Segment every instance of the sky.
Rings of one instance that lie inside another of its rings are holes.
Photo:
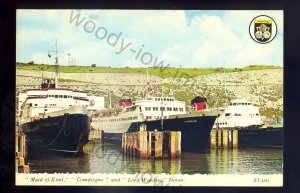
[[[32,61],[38,64],[54,64],[54,57],[49,58],[48,53],[55,57],[55,43],[57,39],[59,65],[70,65],[73,57],[76,65],[89,66],[94,63],[98,66],[123,67],[150,67],[162,65],[166,67],[200,68],[215,67],[242,67],[250,65],[268,65],[283,66],[283,11],[251,11],[241,10],[235,11],[223,10],[205,11],[197,10],[40,10],[18,9],[17,13],[16,30],[16,61],[26,63]],[[274,19],[277,25],[277,35],[270,43],[260,44],[254,41],[249,34],[249,26],[252,20],[258,15],[267,15]]]

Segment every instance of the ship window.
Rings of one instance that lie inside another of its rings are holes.
[[[58,95],[55,95],[55,98],[58,98]]]
[[[59,98],[63,98],[63,95],[59,95]]]
[[[165,111],[165,107],[160,107],[160,111]]]
[[[258,112],[257,114],[256,112],[256,116],[259,116]]]
[[[64,95],[64,98],[67,98],[67,95]]]
[[[225,113],[225,116],[230,116],[232,114],[228,113]]]
[[[165,101],[166,101],[166,98],[162,99]]]
[[[36,106],[37,106],[37,104],[33,105]]]

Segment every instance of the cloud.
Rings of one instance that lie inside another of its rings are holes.
[[[130,48],[136,50],[142,49],[142,53],[148,52],[172,67],[178,66],[187,67],[213,67],[225,65],[229,67],[239,67],[254,64],[283,65],[283,11],[222,11],[222,14],[203,14],[209,12],[193,11],[193,17],[187,17],[184,11],[180,10],[111,10],[75,10],[73,14],[80,13],[81,18],[87,18],[80,26],[76,27],[73,23],[69,23],[70,15],[72,10],[17,10],[17,61],[26,61],[34,60],[38,63],[49,63],[49,61],[43,54],[47,55],[48,50],[53,50],[55,39],[59,41],[59,49],[64,52],[61,61],[66,64],[67,52],[76,58],[77,65],[90,65],[94,63],[107,66],[115,66],[146,67],[140,61],[135,59],[136,53],[130,52]],[[276,21],[279,31],[277,37],[270,43],[266,45],[258,44],[251,39],[248,30],[251,20],[259,14],[269,15]],[[122,33],[123,43],[130,43],[130,47],[119,55],[115,52],[120,49],[121,41],[114,47],[107,44],[105,40],[100,40],[96,38],[94,33],[86,33],[83,26],[87,20],[92,20],[98,27],[105,27],[108,33]]]

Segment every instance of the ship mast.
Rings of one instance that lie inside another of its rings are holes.
[[[229,104],[228,103],[227,92],[227,86],[226,82],[227,82],[226,74],[225,61],[223,60],[224,75],[224,93],[225,105]]]
[[[55,87],[58,88],[58,82],[59,68],[58,62],[57,49],[57,41],[56,39],[55,46]]]
[[[226,82],[227,81],[226,78],[225,63],[223,60],[224,75],[224,86],[225,94],[225,98],[227,95]]]
[[[55,88],[58,88],[58,84],[59,70],[58,55],[57,43],[57,39],[56,38],[55,45],[55,51],[47,51],[49,52],[48,54],[49,58],[50,57],[52,56],[49,54],[50,52],[54,52],[55,54],[55,66],[54,64],[55,70]]]
[[[142,96],[143,94],[142,99],[146,99],[150,96],[151,96],[150,90],[152,89],[150,84],[149,77],[148,66],[146,69],[146,82],[143,93],[142,92]]]

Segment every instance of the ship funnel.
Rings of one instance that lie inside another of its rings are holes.
[[[132,106],[132,102],[131,99],[121,99],[119,102],[119,106],[124,107]]]
[[[197,111],[204,109],[208,108],[207,107],[207,103],[206,105],[207,99],[203,97],[198,96],[196,97],[195,98],[191,100],[191,105],[192,109],[196,110]]]

